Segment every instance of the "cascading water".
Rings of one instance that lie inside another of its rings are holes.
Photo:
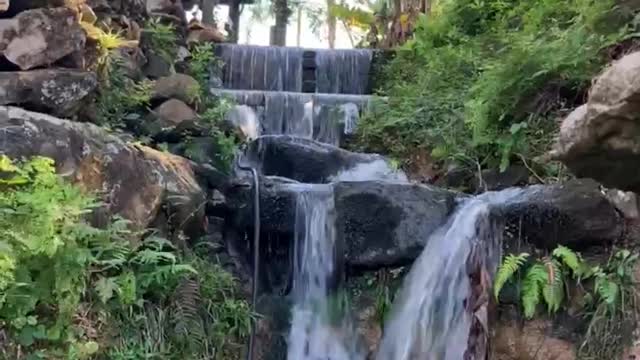
[[[217,54],[225,64],[222,76],[224,86],[229,89],[277,91],[287,91],[298,92],[302,91],[302,66],[304,50],[299,48],[273,47],[227,44],[220,44],[216,46]]]
[[[358,360],[363,358],[357,348],[352,323],[345,317],[338,315],[337,300],[339,296],[332,291],[340,276],[337,272],[338,254],[336,241],[333,193],[331,185],[294,184],[289,186],[296,190],[297,197],[295,247],[294,281],[293,292],[294,301],[288,351],[288,360],[316,360],[320,359],[341,360]]]
[[[244,108],[249,108],[253,110],[251,116],[257,120],[258,135],[269,135],[286,134],[315,140],[334,145],[339,145],[344,135],[351,135],[355,130],[360,114],[366,112],[371,100],[371,96],[359,95],[327,94],[312,94],[308,93],[231,90],[215,89],[215,93],[230,98],[240,106]],[[233,123],[245,123],[240,120]]]
[[[495,271],[500,259],[502,228],[491,213],[491,205],[504,203],[517,197],[522,191],[518,189],[509,189],[499,192],[487,193],[464,201],[446,224],[433,233],[419,258],[415,261],[393,306],[393,313],[385,329],[383,338],[376,360],[454,360],[471,359],[468,348],[473,312],[471,301],[472,297],[472,287],[470,283],[470,268],[474,266],[484,270],[490,278]],[[477,256],[472,256],[473,252],[482,252]],[[482,262],[470,266],[471,261]]]
[[[365,49],[351,49],[347,50],[317,50],[316,55],[316,93],[367,94],[369,73],[373,54],[371,50]]]

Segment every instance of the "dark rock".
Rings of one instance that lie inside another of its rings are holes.
[[[563,162],[576,176],[593,178],[608,187],[628,191],[640,192],[640,169],[637,165],[640,159],[640,52],[635,52],[612,64],[595,82],[590,92],[588,102],[571,113],[562,123],[559,138],[550,156]]]
[[[502,190],[510,187],[526,185],[528,183],[529,173],[527,167],[514,165],[509,167],[503,171],[496,169],[486,169],[481,172],[482,179],[481,183],[477,177],[477,176],[473,178],[473,186],[477,192]]]
[[[17,65],[23,70],[29,69],[40,66],[49,65],[69,54],[83,49],[85,45],[86,35],[76,18],[77,14],[71,9],[64,7],[59,8],[29,10],[20,13],[15,18],[0,20],[0,53],[6,57],[9,61]]]
[[[164,217],[172,235],[178,236],[182,233],[193,236],[204,231],[204,192],[197,181],[191,163],[183,158],[154,150],[148,147],[131,145],[92,124],[73,122],[13,107],[0,107],[0,152],[14,158],[37,156],[46,156],[55,159],[57,171],[87,191],[99,193],[104,203],[101,214],[95,214],[104,221],[104,215],[118,214],[131,221],[133,229],[141,230],[158,223],[157,219]]]
[[[76,111],[84,98],[95,90],[97,83],[97,76],[93,73],[77,70],[57,69],[48,69],[44,70],[34,70],[26,72],[0,72],[0,105],[19,104],[32,109],[50,112],[59,116],[68,116]]]
[[[147,77],[154,79],[160,78],[168,76],[172,74],[173,70],[171,63],[162,56],[152,52],[147,52],[146,55],[147,61],[143,68],[143,74]]]
[[[513,238],[525,240],[539,248],[553,249],[556,245],[563,244],[575,249],[583,249],[589,246],[609,244],[621,238],[624,230],[623,220],[614,207],[599,189],[598,184],[590,180],[574,180],[564,184],[544,186],[540,185],[532,186],[526,189],[521,197],[508,203],[495,206],[497,214],[506,217],[508,229]]]
[[[422,185],[402,184],[393,184],[378,182],[344,182],[335,184],[335,203],[337,214],[337,230],[338,238],[345,243],[347,263],[351,265],[372,268],[407,264],[414,260],[421,252],[432,232],[445,222],[455,206],[456,194],[442,189]]]
[[[12,18],[24,11],[29,10],[40,8],[55,7],[65,6],[64,0],[2,0],[0,3],[0,18],[5,19]]]
[[[216,139],[212,137],[190,137],[177,143],[171,143],[169,146],[169,150],[173,153],[187,158],[197,163],[211,165],[217,169],[222,169],[227,170],[228,165],[222,156]]]
[[[334,146],[307,139],[284,135],[270,135],[261,137],[249,144],[246,153],[246,158],[252,165],[257,167],[265,175],[280,176],[306,183],[326,183],[341,172],[352,169],[361,164],[377,164],[381,166],[376,175],[388,175],[392,177],[396,175],[382,156],[371,154],[363,154],[350,152]],[[359,175],[359,180],[365,180],[373,175],[370,171],[359,174],[354,174],[354,178]]]
[[[193,77],[183,74],[174,74],[169,76],[160,78],[154,82],[152,100],[160,100],[177,99],[188,104],[192,104],[198,97],[200,93],[200,85]]]
[[[408,264],[420,254],[431,233],[444,223],[455,208],[457,199],[462,199],[461,195],[441,189],[422,185],[369,182],[341,182],[334,184],[337,234],[338,240],[344,244],[347,264],[353,267],[376,268]],[[567,245],[578,250],[591,246],[610,244],[623,236],[624,221],[614,207],[599,190],[597,184],[591,181],[573,181],[563,185],[533,186],[524,190],[521,196],[507,203],[493,205],[493,215],[505,219],[508,235],[505,245],[508,249],[522,241],[540,248],[552,249],[559,244]],[[274,177],[262,177],[260,189],[262,231],[266,234],[292,235],[294,231],[297,193],[290,180]],[[245,178],[245,182],[232,185],[225,194],[233,213],[230,219],[230,226],[243,231],[252,229],[253,223],[251,183]],[[286,240],[276,246],[286,247],[291,245]]]

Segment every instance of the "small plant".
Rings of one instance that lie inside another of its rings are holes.
[[[125,117],[139,109],[148,105],[151,99],[153,87],[151,81],[146,81],[136,82],[127,77],[124,71],[121,59],[116,56],[110,58],[111,60],[111,69],[108,73],[108,77],[102,80],[98,98],[97,99],[98,120],[99,124],[116,128],[124,126]]]
[[[149,38],[151,49],[159,55],[166,61],[172,65],[175,61],[177,53],[177,48],[176,44],[177,40],[176,30],[174,26],[170,24],[163,24],[158,18],[149,20],[145,25],[144,30],[145,33],[149,34]]]
[[[202,88],[208,88],[208,82],[211,69],[221,68],[222,64],[220,60],[215,55],[213,45],[209,43],[194,46],[191,50],[191,57],[188,63],[188,73],[192,76],[200,83]]]
[[[558,246],[552,253],[551,257],[546,257],[539,260],[530,261],[530,255],[526,253],[506,256],[498,270],[494,283],[494,295],[497,300],[505,284],[515,279],[517,275],[522,275],[519,290],[525,317],[529,319],[533,317],[539,304],[544,303],[549,313],[554,313],[558,311],[567,297],[565,284],[572,278],[578,281],[594,276],[594,270],[587,266],[579,254],[564,246]]]
[[[585,299],[585,316],[588,321],[588,328],[578,352],[582,359],[591,359],[620,358],[625,347],[629,345],[628,342],[636,325],[637,317],[637,296],[635,288],[634,269],[638,259],[638,254],[632,254],[627,250],[620,250],[614,254],[603,268],[598,267],[594,269],[594,288],[592,292],[588,293]]]

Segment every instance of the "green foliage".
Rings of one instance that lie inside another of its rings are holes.
[[[621,358],[624,348],[628,346],[637,320],[637,303],[634,274],[634,268],[638,259],[638,254],[632,254],[627,250],[620,250],[614,254],[603,268],[597,267],[593,269],[594,285],[594,290],[586,296],[585,301],[586,310],[585,316],[589,323],[583,342],[579,350],[580,359],[588,359]]]
[[[176,248],[165,239],[152,235],[140,241],[130,241],[139,236],[130,232],[126,221],[115,219],[105,230],[92,227],[85,219],[98,203],[75,187],[64,182],[55,174],[52,160],[37,157],[23,163],[15,163],[5,156],[0,156],[0,312],[0,327],[4,337],[0,358],[21,359],[86,359],[95,357],[113,359],[183,359],[188,350],[189,358],[198,359],[213,358],[210,351],[224,353],[236,345],[235,341],[247,337],[251,316],[247,302],[238,299],[233,279],[226,271],[196,256],[186,262]],[[194,320],[197,312],[203,320],[204,332],[196,336],[197,326],[177,326],[176,321]]]
[[[494,281],[494,295],[497,300],[506,283],[512,282],[521,283],[520,296],[525,317],[530,319],[535,315],[538,305],[544,303],[549,313],[556,313],[561,309],[563,302],[567,297],[565,283],[572,278],[580,280],[590,273],[584,269],[588,267],[579,254],[564,246],[558,246],[552,253],[551,257],[530,261],[528,252],[517,255],[510,254],[503,259]],[[523,273],[521,282],[516,276]]]
[[[188,73],[193,77],[205,88],[207,88],[209,77],[212,70],[220,69],[222,66],[222,62],[214,54],[214,49],[213,44],[209,43],[201,44],[195,46],[190,50],[191,56],[188,65]]]
[[[96,102],[97,110],[97,120],[99,124],[107,127],[118,128],[124,126],[124,121],[127,116],[131,116],[138,110],[145,107],[149,104],[152,94],[152,83],[149,81],[135,82],[126,75],[122,60],[116,55],[111,55],[105,64],[104,74],[107,76],[101,80],[99,91],[99,95]]]
[[[159,18],[158,18],[147,21],[143,30],[145,33],[149,35],[149,41],[152,50],[170,64],[174,64],[177,54],[177,38],[175,26],[171,24],[163,24]]]
[[[505,257],[496,274],[494,284],[494,295],[496,299],[497,299],[504,285],[523,267],[530,255],[527,253],[523,253],[518,255],[510,254]]]
[[[390,153],[401,158],[419,146],[430,145],[436,158],[467,162],[478,162],[483,166],[506,167],[514,157],[530,159],[545,152],[557,127],[554,120],[560,110],[574,106],[592,78],[607,60],[602,50],[620,40],[631,30],[627,25],[630,19],[610,0],[553,0],[537,1],[515,0],[442,0],[437,2],[430,17],[423,16],[418,22],[413,39],[396,52],[396,57],[387,68],[381,79],[384,84],[379,94],[389,98],[376,104],[369,115],[359,125],[360,143],[367,148]]]

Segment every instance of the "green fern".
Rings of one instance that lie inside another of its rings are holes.
[[[494,284],[494,295],[497,300],[500,293],[505,284],[521,269],[526,262],[530,255],[527,253],[522,253],[518,255],[511,254],[506,256],[503,261],[498,270]]]
[[[547,280],[542,290],[543,298],[547,306],[548,313],[556,313],[560,308],[565,296],[564,283],[564,275],[560,263],[556,260],[545,260],[545,265],[547,273]]]
[[[582,276],[584,269],[584,262],[579,254],[568,248],[564,246],[560,245],[553,251],[553,257],[559,259],[561,263],[568,267],[576,276]]]
[[[544,286],[548,280],[548,275],[547,270],[544,265],[537,263],[529,268],[523,280],[522,287],[521,299],[526,319],[527,318],[532,318],[535,314],[536,309],[541,300],[541,293]]]

